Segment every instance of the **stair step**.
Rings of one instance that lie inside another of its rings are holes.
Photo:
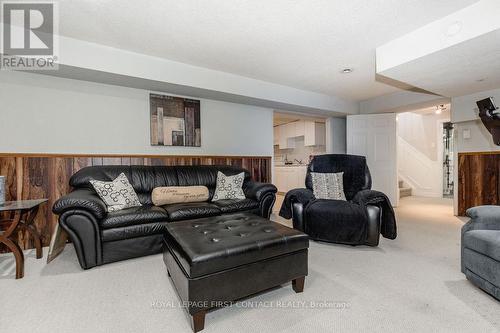
[[[403,188],[404,187],[403,182],[404,181],[400,180],[398,182],[398,186],[399,188]]]
[[[400,198],[405,197],[411,196],[412,194],[412,189],[408,187],[402,187],[399,189],[400,197]]]

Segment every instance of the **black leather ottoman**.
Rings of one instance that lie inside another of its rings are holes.
[[[302,292],[305,278],[308,272],[307,256],[309,243],[308,236],[301,232],[249,213],[238,213],[238,214],[218,216],[179,222],[169,223],[164,238],[164,259],[167,269],[180,298],[190,315],[194,333],[204,329],[205,312],[209,309],[226,305],[230,302],[291,281],[294,292]]]

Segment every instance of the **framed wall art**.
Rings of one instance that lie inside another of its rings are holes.
[[[154,94],[150,94],[150,110],[151,132],[151,145],[158,146],[177,146],[200,147],[201,143],[200,101],[201,100],[197,100],[171,96]]]

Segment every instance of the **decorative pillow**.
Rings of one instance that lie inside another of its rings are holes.
[[[233,176],[227,176],[219,171],[217,175],[217,180],[215,192],[212,201],[216,201],[226,199],[244,199],[246,198],[242,188],[244,180],[244,172]]]
[[[188,186],[184,187],[178,186],[171,186],[169,187],[160,187],[154,188],[151,195],[153,204],[157,206],[160,206],[168,204],[190,202],[201,202],[209,200],[209,189],[205,186]]]
[[[318,199],[346,200],[343,187],[343,172],[337,173],[317,173],[311,172],[313,191],[314,196]]]
[[[124,173],[121,173],[116,179],[110,182],[91,180],[90,182],[99,196],[105,203],[107,206],[108,212],[112,212],[132,207],[141,206],[139,199]]]

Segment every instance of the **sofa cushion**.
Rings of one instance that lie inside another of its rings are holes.
[[[100,221],[101,226],[103,229],[107,229],[142,224],[146,224],[156,222],[163,222],[168,221],[169,217],[167,212],[163,208],[154,206],[148,206],[144,205],[146,206],[135,207],[122,210],[114,212],[110,212],[104,219]]]
[[[139,193],[151,193],[155,187],[164,186],[178,186],[177,167],[173,166],[132,166],[113,165],[109,166],[96,166],[86,167],[80,170],[73,175],[70,180],[70,186],[80,188],[84,187],[91,188],[90,180],[110,181],[114,179],[122,173],[124,173],[136,192]]]
[[[473,230],[465,233],[463,241],[464,242],[463,246],[470,249],[487,256],[500,262],[500,231],[494,230]]]
[[[222,213],[221,209],[216,205],[212,203],[204,202],[196,202],[192,203],[182,203],[166,205],[162,206],[168,214],[170,221],[175,221],[191,219],[219,215]]]
[[[119,165],[112,165],[110,166],[94,166],[82,168],[71,177],[70,181],[70,185],[75,188],[91,188],[90,180],[110,181],[116,178],[120,173],[124,173],[130,182],[139,197],[142,204],[152,204],[151,197],[151,193],[155,187],[174,186],[195,186],[200,185],[208,187],[211,199],[215,189],[218,171],[222,172],[227,175],[232,175],[245,172],[245,184],[250,181],[251,177],[247,170],[234,166],[222,165],[218,166],[214,165],[208,166],[204,165],[182,166],[149,166],[135,165],[131,166]]]
[[[169,186],[171,187],[158,187],[154,189],[151,195],[152,201],[154,205],[159,206],[177,203],[200,202],[206,202],[209,198],[209,189],[205,186],[185,186],[187,187],[173,186],[175,187]]]
[[[230,176],[226,175],[221,172],[218,172],[217,177],[217,182],[215,192],[213,196],[212,201],[216,201],[226,199],[244,199],[245,195],[243,191],[244,174],[243,172],[239,174]]]
[[[178,186],[186,186],[201,185],[206,186],[210,189],[215,189],[217,178],[217,173],[220,172],[230,176],[244,172],[244,183],[248,182],[251,178],[248,171],[234,166],[220,165],[216,165],[212,166],[175,166],[178,178]]]
[[[273,257],[307,249],[309,245],[308,236],[298,231],[255,215],[246,213],[238,213],[187,221],[180,223],[170,223],[166,225],[165,242],[170,251],[190,278],[198,277]]]
[[[141,206],[138,196],[124,173],[121,173],[117,178],[109,182],[96,180],[90,180],[90,182],[101,199],[106,203],[108,212],[113,212],[132,207]]]
[[[231,199],[219,200],[213,203],[221,209],[222,213],[230,213],[234,212],[250,210],[259,208],[259,202],[253,199],[245,198],[247,199]]]
[[[170,222],[157,222],[153,223],[146,223],[113,228],[109,229],[102,229],[102,242],[109,242],[122,240],[136,238],[140,243],[139,237],[163,234],[166,230],[166,226]],[[124,252],[131,250],[132,249],[123,249]]]
[[[360,156],[340,154],[327,154],[315,156],[309,165],[305,181],[306,188],[313,190],[311,172],[324,173],[333,173],[344,172],[343,177],[343,190],[347,200],[351,200],[359,191],[371,188],[371,176],[364,156]]]
[[[321,173],[311,172],[311,176],[314,196],[318,199],[342,200],[346,201],[345,195],[343,189],[343,176],[344,172],[332,173]]]

